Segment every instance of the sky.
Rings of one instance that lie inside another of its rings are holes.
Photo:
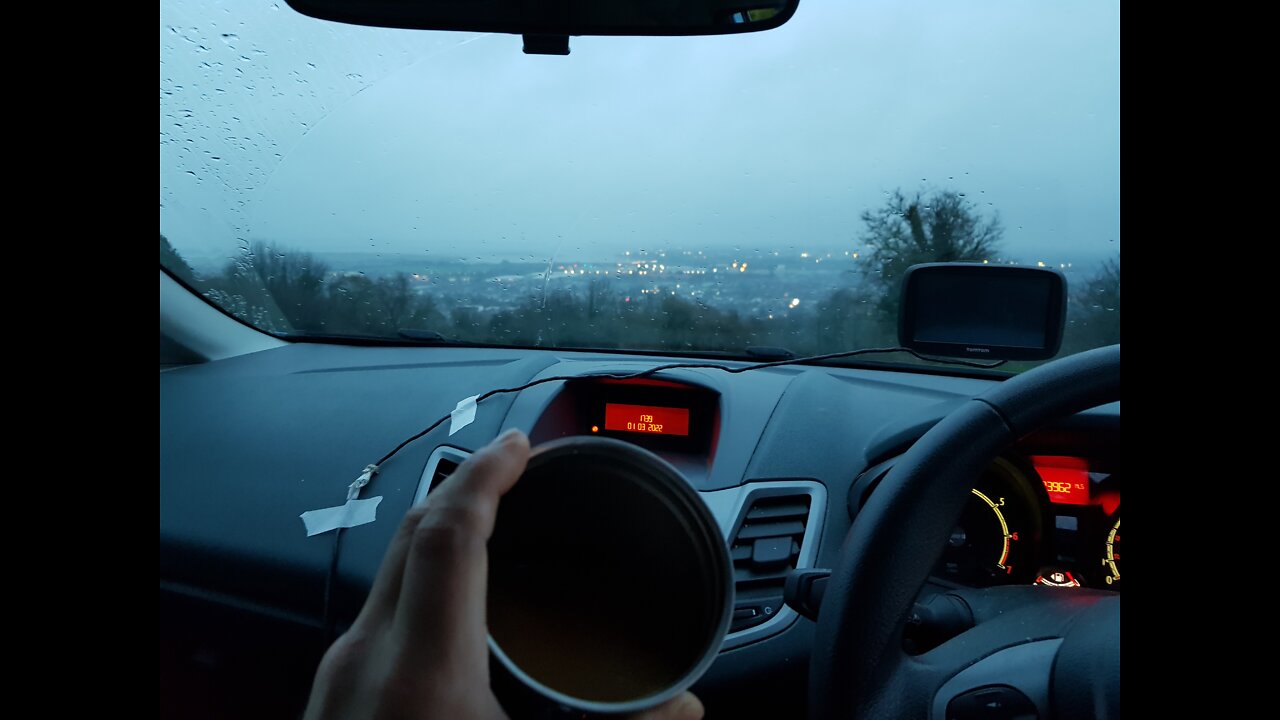
[[[961,191],[985,212],[998,212],[1006,229],[1005,254],[1025,262],[1091,262],[1120,254],[1119,2],[1098,0],[1052,3],[1011,0],[803,0],[791,22],[775,30],[742,35],[682,38],[573,37],[569,57],[523,55],[517,36],[374,29],[313,20],[279,2],[162,0],[160,11],[160,232],[193,261],[229,257],[255,239],[303,251],[403,253],[483,259],[609,259],[627,250],[669,248],[801,251],[861,247],[861,213],[881,205],[890,191]]]

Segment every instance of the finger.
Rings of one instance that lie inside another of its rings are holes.
[[[398,528],[386,552],[370,593],[355,622],[355,627],[390,621],[393,617],[400,593],[405,564],[414,532],[422,520],[427,508],[421,504],[410,509]],[[432,497],[437,498],[443,491],[437,491]],[[465,461],[462,467],[466,467]]]
[[[425,505],[418,505],[408,511],[398,528],[386,552],[368,597],[354,623],[352,628],[361,628],[390,622],[394,617],[399,597],[404,569],[414,531],[421,521],[426,510]]]
[[[521,431],[513,429],[507,431],[463,462],[447,482],[442,483],[436,493],[436,502],[442,497],[451,497],[460,494],[469,496],[478,493],[492,500],[495,504],[500,497],[515,484],[527,464],[529,452],[529,440]]]
[[[660,706],[636,715],[631,716],[630,720],[701,720],[705,713],[704,707],[698,698],[690,692],[686,691]]]
[[[500,496],[513,486],[526,466],[529,453],[528,439],[519,431],[508,432],[464,462],[454,474],[436,490],[410,540],[395,620],[397,635],[408,640],[404,651],[421,653],[423,660],[474,679],[469,673],[488,673],[485,620],[487,573],[487,541],[492,532]]]

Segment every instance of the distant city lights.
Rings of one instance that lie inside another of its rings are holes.
[[[535,293],[551,293],[555,283],[564,283],[556,292],[585,293],[593,299],[605,298],[652,309],[677,298],[707,308],[730,307],[753,318],[788,323],[826,312],[818,299],[835,289],[858,281],[857,268],[871,269],[862,264],[851,266],[838,260],[858,260],[862,253],[856,250],[825,249],[800,251],[782,246],[781,252],[767,248],[738,247],[723,252],[671,251],[672,268],[657,259],[666,255],[656,250],[625,250],[625,259],[610,266],[610,260],[599,258],[554,262],[530,268],[522,274],[498,275],[484,278],[506,294],[502,297],[467,299],[468,303],[489,311],[510,305],[511,290],[525,281]],[[472,280],[466,273],[437,271],[433,276],[425,272],[406,273],[421,292],[464,287]],[[1071,275],[1072,263],[1051,258],[1038,260],[1005,256],[974,259],[970,261],[990,266],[1018,266],[1034,268],[1056,268]],[[743,276],[736,283],[719,275],[720,269]],[[798,288],[805,297],[804,302],[789,288]],[[750,278],[744,277],[752,262],[756,265]],[[877,256],[873,250],[870,262],[874,263]]]

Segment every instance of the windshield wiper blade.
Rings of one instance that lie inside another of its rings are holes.
[[[767,361],[788,360],[797,357],[795,353],[787,348],[768,346],[753,346],[745,348],[745,353],[749,358]]]
[[[504,344],[463,340],[446,336],[435,331],[407,328],[402,328],[397,331],[397,339],[411,341],[414,345],[483,348],[495,348],[508,349],[514,346]],[[390,338],[386,338],[390,342],[396,342]]]
[[[436,345],[457,344],[461,341],[454,340],[434,331],[406,328],[402,328],[397,331],[397,337],[408,340],[412,340],[418,343]]]
[[[299,342],[323,342],[381,346],[437,346],[491,348],[503,348],[510,347],[501,344],[466,341],[449,338],[433,331],[400,329],[395,336],[385,335],[370,335],[354,333],[281,333],[276,335],[288,341]]]
[[[810,365],[872,369],[881,369],[932,372],[945,372],[980,373],[984,376],[998,375],[1003,376],[1010,375],[1008,371],[998,370],[1006,361],[983,363],[962,359],[919,355],[904,348],[875,348],[859,351],[857,357],[825,357],[821,356],[811,359],[800,358],[800,362]],[[892,357],[875,358],[874,355],[897,355],[906,354],[921,362],[913,362]]]

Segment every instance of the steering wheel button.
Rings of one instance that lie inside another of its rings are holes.
[[[989,686],[967,692],[952,699],[947,708],[946,720],[1036,720],[1038,716],[1035,705],[1027,696],[1011,686]]]

